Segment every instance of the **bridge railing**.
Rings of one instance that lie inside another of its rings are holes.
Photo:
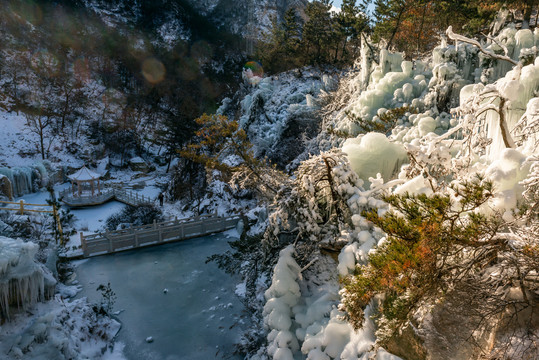
[[[134,191],[131,191],[124,189],[119,185],[112,184],[104,187],[99,191],[95,190],[93,195],[87,191],[82,192],[79,196],[78,192],[74,194],[70,188],[59,192],[59,197],[63,198],[66,203],[73,205],[96,204],[102,203],[115,197],[120,201],[134,206],[147,203],[152,203],[154,199]]]
[[[144,195],[137,192],[129,191],[124,189],[118,188],[113,188],[114,196],[121,201],[129,203],[133,205],[135,205],[154,202],[154,200],[149,197]]]
[[[226,217],[219,217],[215,215],[206,215],[193,218],[167,221],[139,226],[135,226],[130,228],[85,236],[81,233],[81,243],[84,257],[104,254],[141,247],[149,245],[176,241],[210,234],[227,230],[235,227],[241,217],[237,215]]]

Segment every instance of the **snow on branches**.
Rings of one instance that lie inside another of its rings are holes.
[[[358,214],[367,206],[376,202],[375,198],[370,198],[362,188],[363,182],[352,169],[345,153],[336,149],[312,157],[302,163],[295,174],[295,178],[287,186],[283,186],[274,200],[273,209],[269,217],[269,224],[266,234],[266,242],[272,246],[279,246],[281,237],[285,234],[293,236],[297,248],[302,246],[302,251],[298,251],[303,257],[300,261],[307,262],[310,255],[322,244],[329,246],[335,246],[338,241],[348,242],[349,238],[341,239],[341,233],[350,231],[351,236],[362,227],[368,228],[368,224]]]

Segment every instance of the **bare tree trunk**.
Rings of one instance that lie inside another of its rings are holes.
[[[169,156],[167,167],[166,172],[168,174],[171,164],[172,158],[172,152]]]
[[[419,58],[420,53],[421,35],[422,33],[425,20],[426,12],[428,4],[428,2],[426,2],[423,7],[423,11],[421,21],[420,26],[417,37],[417,58]]]
[[[510,134],[510,133],[505,117],[505,107],[506,99],[500,96],[500,100],[499,111],[498,110],[499,117],[500,129],[504,144],[506,148],[514,148],[515,144]]]
[[[386,47],[386,49],[389,49],[392,43],[400,25],[402,16],[403,15],[405,10],[406,10],[406,7],[403,5],[397,17],[396,24],[389,41]]]
[[[42,121],[41,116],[38,116],[38,124],[39,128],[38,128],[40,139],[40,144],[41,150],[42,160],[45,160],[44,141],[44,129]]]

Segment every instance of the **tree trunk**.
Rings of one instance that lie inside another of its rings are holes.
[[[169,156],[167,167],[166,172],[168,174],[171,164],[172,158],[172,152]]]
[[[389,49],[394,38],[397,32],[400,25],[401,19],[403,14],[406,9],[407,8],[403,5],[401,8],[397,17],[395,27],[390,38],[386,47],[386,49]]]
[[[420,26],[417,37],[417,57],[418,59],[420,55],[421,35],[422,33],[425,20],[426,12],[428,4],[428,2],[427,2],[424,4],[423,11]]]
[[[499,119],[500,129],[504,144],[506,148],[515,148],[515,144],[510,134],[510,132],[507,123],[505,119],[505,107],[506,99],[502,97],[501,96],[500,101],[500,102],[498,114],[499,114]]]
[[[42,126],[42,122],[41,117],[38,118],[39,130],[40,142],[41,150],[42,160],[45,160],[44,141],[44,136],[43,131],[44,133],[44,127]]]
[[[61,131],[63,134],[64,130],[66,117],[69,107],[69,91],[65,88],[64,87],[65,93],[65,103],[62,115],[61,124]]]
[[[528,1],[525,7],[524,12],[524,16],[523,20],[527,22],[529,25],[529,22],[531,17],[533,6],[533,2],[535,1],[531,0],[533,1]]]

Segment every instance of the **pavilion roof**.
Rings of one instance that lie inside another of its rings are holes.
[[[101,175],[86,168],[86,166],[83,166],[83,167],[73,174],[72,175],[68,175],[68,178],[75,181],[87,181],[99,179]]]

